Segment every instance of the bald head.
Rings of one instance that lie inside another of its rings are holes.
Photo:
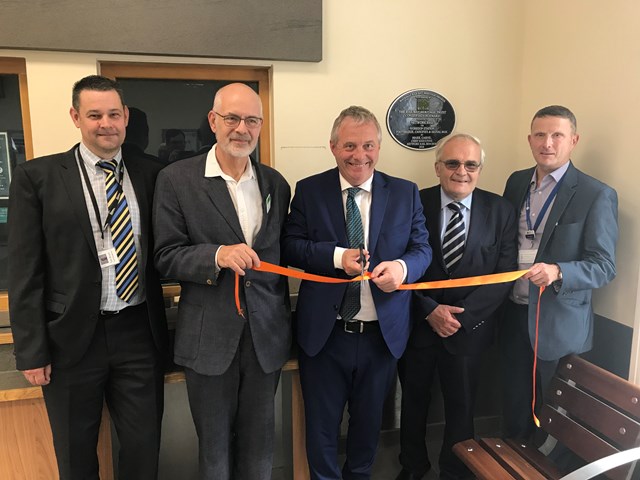
[[[250,87],[242,83],[233,83],[220,88],[215,95],[213,105],[213,110],[224,115],[228,114],[230,112],[222,112],[224,104],[236,100],[240,100],[244,102],[255,102],[259,107],[259,116],[262,116],[262,103],[260,98],[256,92]]]

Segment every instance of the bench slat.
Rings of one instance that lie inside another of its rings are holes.
[[[482,447],[479,443],[472,439],[456,443],[453,448],[454,452],[479,479],[504,480],[514,480],[514,477],[506,470],[486,451]]]
[[[630,417],[606,404],[596,398],[561,379],[556,377],[552,380],[549,392],[549,401],[554,404],[566,410],[571,418],[582,424],[587,425],[591,431],[595,431],[609,439],[620,449],[629,449],[635,447],[640,436],[640,423]],[[564,443],[564,438],[556,437]]]
[[[495,438],[482,438],[479,442],[483,448],[489,452],[504,468],[516,478],[524,480],[547,480],[547,477],[541,473],[521,455],[505,442],[503,440]]]

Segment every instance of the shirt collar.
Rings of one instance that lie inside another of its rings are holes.
[[[370,178],[361,184],[357,186],[359,188],[370,193],[371,193],[372,189],[373,173]],[[353,187],[339,172],[339,175],[341,190],[343,192],[349,188]]]
[[[236,181],[231,177],[223,172],[215,156],[216,145],[214,145],[208,153],[206,159],[204,177],[221,177],[226,181]],[[249,160],[246,167],[241,177],[237,182],[238,183],[251,179],[256,179],[256,176],[254,168],[250,159]]]
[[[471,208],[473,192],[463,199],[457,201],[452,198],[445,193],[441,186],[440,190],[441,208],[443,210],[449,203],[456,202],[466,207],[469,211]]]
[[[113,159],[104,159],[96,155],[92,152],[81,142],[79,148],[81,156],[84,161],[86,166],[95,169],[101,168],[97,166],[97,163],[101,161],[108,161]],[[122,158],[122,152],[120,148],[114,157],[112,158],[116,160],[118,166]]]
[[[559,182],[568,169],[571,162],[569,161],[547,175],[550,176],[554,179],[556,183]],[[531,182],[535,184],[536,180],[537,168],[536,166],[533,173]]]

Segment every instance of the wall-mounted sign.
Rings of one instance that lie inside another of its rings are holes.
[[[387,129],[395,141],[407,148],[414,150],[425,150],[433,148],[440,139],[450,134],[455,126],[455,113],[451,104],[444,96],[432,91],[420,89],[415,89],[402,94],[395,99],[390,106],[387,113]]]

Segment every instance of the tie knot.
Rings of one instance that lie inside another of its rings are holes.
[[[113,173],[116,171],[117,165],[117,160],[113,159],[109,161],[100,161],[97,163],[99,167],[105,171],[105,172],[109,172]]]
[[[362,189],[358,187],[351,187],[347,189],[348,197],[353,199],[357,193]]]
[[[452,202],[448,204],[447,207],[455,213],[459,213],[461,210],[462,205],[460,203],[456,202]]]

